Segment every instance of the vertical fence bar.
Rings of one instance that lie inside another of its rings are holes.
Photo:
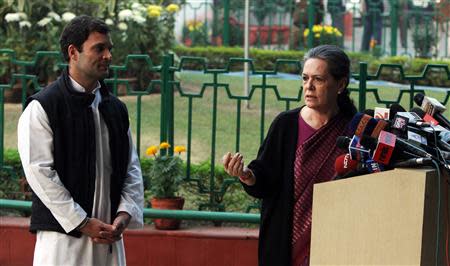
[[[210,194],[210,206],[214,206],[215,205],[214,201],[215,181],[215,152],[216,142],[217,114],[217,108],[218,88],[217,84],[218,82],[217,73],[214,73],[213,97],[212,114],[212,119],[211,152],[211,157],[210,180],[209,188]]]
[[[397,40],[398,20],[398,5],[397,1],[390,0],[391,9],[390,16],[391,22],[390,20],[391,30],[391,56],[396,56],[397,52]]]
[[[4,120],[5,122],[4,115],[4,88],[2,87],[0,87],[0,131],[0,168],[3,168],[4,162]]]
[[[366,97],[367,83],[367,79],[368,73],[367,72],[368,66],[366,62],[360,62],[359,84],[359,108],[358,108],[360,112],[361,112],[366,109]]]
[[[225,46],[229,46],[229,24],[229,13],[230,5],[229,0],[225,0],[223,1],[224,5],[224,9],[223,33],[223,45]]]
[[[168,121],[169,109],[167,97],[168,97],[169,76],[170,58],[168,55],[163,55],[163,61],[161,71],[161,89],[160,87],[161,95],[161,104],[160,127],[160,142],[168,141]],[[161,152],[162,155],[166,155],[168,150],[162,149]]]
[[[314,24],[314,14],[315,10],[314,5],[314,0],[308,0],[307,12],[308,16],[308,26],[310,34],[308,34],[307,44],[307,48],[310,49],[313,47],[313,29],[312,31]]]
[[[174,91],[173,87],[174,88],[173,84],[174,78],[174,72],[172,68],[172,67],[174,63],[174,56],[173,54],[169,54],[169,65],[168,76],[169,80],[167,80],[167,84],[168,86],[166,91],[168,92],[167,99],[168,109],[167,107],[168,117],[168,140],[171,145],[169,149],[169,155],[173,156],[174,144]]]
[[[142,99],[141,101],[142,95],[138,95],[137,97],[136,114],[136,144],[138,156],[140,157],[140,153],[141,147],[140,148],[141,130],[141,119],[142,103],[141,105]],[[115,82],[114,84],[116,84]]]

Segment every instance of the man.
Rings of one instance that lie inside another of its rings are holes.
[[[376,45],[381,45],[382,33],[383,24],[382,23],[382,14],[384,11],[384,5],[382,0],[370,0],[372,1],[365,0],[362,4],[363,11],[364,27],[362,41],[361,50],[366,53],[371,47],[371,41]]]
[[[102,80],[108,75],[112,46],[107,25],[100,20],[87,16],[78,16],[65,27],[60,39],[61,52],[70,65],[56,81],[28,99],[26,108],[20,118],[18,126],[18,148],[27,180],[33,191],[33,199],[30,231],[37,233],[34,260],[34,265],[126,265],[122,234],[126,227],[139,228],[143,223],[143,187],[141,171],[138,157],[132,143],[127,110],[124,104],[110,93]]]

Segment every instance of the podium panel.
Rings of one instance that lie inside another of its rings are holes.
[[[312,232],[310,265],[435,265],[437,228],[438,195],[441,199],[439,237],[439,265],[446,265],[445,250],[446,224],[449,202],[447,181],[448,173],[441,171],[441,179],[439,183],[437,171],[432,169],[394,169],[394,170],[317,184],[314,187],[312,222]],[[438,188],[440,183],[440,196]]]

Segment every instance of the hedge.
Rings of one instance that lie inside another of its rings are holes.
[[[375,74],[381,64],[399,64],[403,66],[403,70],[406,75],[421,75],[427,64],[436,64],[450,66],[450,60],[437,60],[418,58],[411,58],[407,56],[398,56],[377,58],[368,53],[352,52],[347,52],[351,61],[352,73],[359,73],[359,62],[368,62],[368,67],[369,74]],[[244,58],[244,49],[239,47],[215,47],[211,46],[205,47],[194,47],[176,46],[173,50],[178,58],[185,56],[205,58],[207,69],[222,69],[226,68],[230,58]],[[304,57],[305,51],[301,51],[283,50],[284,51],[258,49],[252,48],[249,52],[249,57],[254,61],[255,70],[261,70],[274,71],[277,59],[297,60],[301,61]],[[450,87],[450,77],[444,72],[438,71],[434,68],[426,74],[424,78],[418,81],[418,84],[423,85]],[[403,83],[409,83],[399,78],[398,68],[384,68],[380,75],[380,79]],[[282,65],[277,71],[291,73],[298,73],[298,70],[287,65]],[[198,65],[192,64],[183,64],[183,68],[188,69],[201,69]],[[243,63],[230,67],[231,71],[239,71],[243,69]]]

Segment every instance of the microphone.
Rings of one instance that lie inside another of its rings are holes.
[[[400,105],[396,103],[395,103],[390,106],[389,119],[390,120],[392,121],[397,113],[400,112],[405,112],[406,110]]]
[[[424,112],[421,108],[415,107],[411,109],[411,112],[414,112],[426,122],[430,123],[431,125],[436,126],[440,123],[430,115]]]
[[[429,166],[433,165],[432,163],[432,159],[430,158],[414,158],[406,160],[397,162],[396,162],[392,165],[395,167],[412,167]]]
[[[366,130],[367,124],[368,126],[369,121],[372,117],[366,114],[359,112],[353,117],[349,124],[349,128],[352,133],[357,136],[361,137]],[[373,123],[372,121],[372,123],[371,126]]]
[[[388,165],[392,157],[394,150],[396,142],[396,135],[386,131],[381,131],[378,138],[378,142],[373,138],[368,136],[364,136],[361,140],[361,144],[369,148],[373,151],[372,157],[375,162],[378,162],[383,164]]]
[[[432,155],[427,152],[421,148],[416,146],[412,144],[407,141],[395,136],[394,134],[385,131],[383,131],[387,133],[383,133],[383,132],[379,134],[388,134],[383,136],[382,140],[382,144],[391,145],[392,142],[396,143],[394,145],[396,153],[406,153],[411,155],[414,157],[421,157],[432,158]],[[362,142],[366,145],[370,145],[371,141],[373,143],[377,143],[379,146],[379,142],[375,141],[365,140]],[[364,139],[369,139],[372,137],[366,136],[365,135]],[[368,148],[373,148],[369,146]],[[384,148],[385,150],[388,148]]]
[[[390,115],[390,109],[388,108],[375,107],[373,118],[378,119],[388,120]]]
[[[360,138],[355,135],[351,138],[344,136],[339,136],[336,141],[336,146],[343,149],[348,149],[350,156],[352,160],[360,161],[364,161],[370,158],[370,150],[367,150],[360,142]]]
[[[336,158],[335,163],[335,170],[337,174],[337,175],[342,176],[356,170],[360,170],[365,167],[364,166],[363,164],[357,161],[350,158],[350,154],[346,153],[347,154],[342,154]]]
[[[445,106],[444,106],[438,101],[434,98],[428,97],[424,95],[419,93],[414,96],[414,100],[417,105],[421,106],[422,110],[431,115],[435,120],[439,122],[440,125],[449,129],[450,129],[450,121],[444,116],[440,113],[446,110]]]
[[[353,160],[350,158],[350,154],[346,153],[348,154],[343,154],[337,157],[335,163],[335,168],[337,175],[335,178],[336,180],[362,175],[369,174],[373,172],[370,168],[366,167],[366,164]]]

